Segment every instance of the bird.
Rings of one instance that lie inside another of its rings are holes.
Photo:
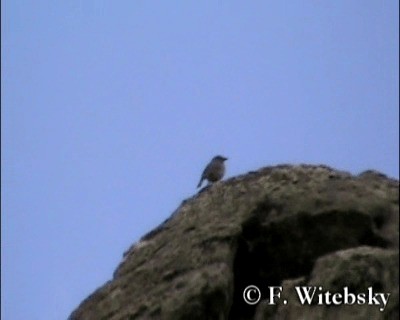
[[[219,180],[221,180],[225,173],[225,166],[224,162],[229,159],[225,157],[220,155],[216,155],[205,168],[201,176],[200,181],[197,186],[197,188],[200,188],[204,180],[208,180],[209,183],[213,183]]]

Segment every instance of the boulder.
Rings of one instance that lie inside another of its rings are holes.
[[[375,171],[369,170],[356,176],[321,165],[281,165],[266,168],[213,184],[183,202],[169,218],[126,251],[112,278],[82,302],[68,320],[192,319],[398,319],[399,183]],[[295,286],[322,287],[327,290],[342,292],[345,286],[358,293],[372,287],[374,291],[390,293],[389,301],[383,312],[377,306],[345,305],[301,305],[295,295]],[[243,290],[251,284],[260,288],[261,300],[257,305],[248,305],[243,298]],[[282,286],[282,298],[287,297],[288,303],[268,304],[267,293],[270,286]]]

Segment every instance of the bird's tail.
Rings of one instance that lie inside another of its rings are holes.
[[[197,188],[200,188],[201,185],[204,179],[205,178],[201,177],[200,181],[197,186]]]

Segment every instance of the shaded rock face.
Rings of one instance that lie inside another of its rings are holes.
[[[70,316],[69,320],[188,319],[352,319],[398,319],[399,299],[398,275],[399,221],[399,183],[375,171],[367,171],[357,176],[322,166],[297,165],[269,167],[218,183],[204,189],[186,201],[161,225],[146,235],[126,252],[112,279],[89,296]],[[314,299],[311,305],[301,305],[295,287],[318,287],[342,294],[345,286],[354,294],[368,292],[368,288],[378,293],[390,293],[387,304],[382,312],[379,305],[319,305]],[[256,285],[261,291],[261,301],[255,305],[245,304],[242,291],[249,285]],[[282,286],[282,296],[273,306],[268,299],[268,286]]]

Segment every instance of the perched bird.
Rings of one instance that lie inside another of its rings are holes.
[[[212,183],[217,181],[221,179],[224,175],[225,171],[225,166],[224,161],[228,160],[227,159],[227,158],[219,155],[214,157],[204,170],[201,176],[199,184],[198,183],[197,188],[201,187],[203,180],[207,179],[209,183],[212,182]]]

